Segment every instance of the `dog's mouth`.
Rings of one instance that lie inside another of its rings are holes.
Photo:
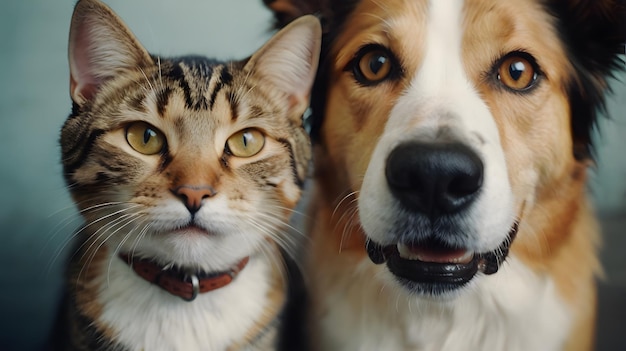
[[[374,264],[381,264],[386,263],[390,272],[395,275],[402,284],[420,293],[437,294],[448,292],[461,287],[471,281],[478,271],[488,275],[495,274],[508,255],[510,246],[516,236],[519,225],[516,221],[505,239],[497,249],[484,253],[476,253],[463,248],[451,247],[438,240],[427,240],[413,244],[399,243],[393,245],[383,246],[368,239],[365,246],[370,259]]]

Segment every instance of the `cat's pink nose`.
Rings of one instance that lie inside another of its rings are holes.
[[[191,214],[195,213],[201,208],[203,199],[209,198],[213,196],[217,193],[213,187],[209,186],[200,186],[184,185],[176,188],[172,191],[177,197],[181,199]]]

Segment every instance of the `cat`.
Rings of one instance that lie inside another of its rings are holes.
[[[321,25],[313,15],[299,20],[274,36],[247,60],[222,62],[194,55],[168,59],[149,54],[123,22],[108,6],[96,0],[81,0],[75,5],[69,36],[70,94],[74,106],[61,131],[63,173],[68,189],[85,222],[74,234],[76,245],[68,267],[66,303],[56,336],[62,350],[275,350],[286,293],[283,253],[292,251],[294,239],[288,235],[289,218],[299,200],[311,158],[310,143],[302,121],[317,66],[321,42]]]

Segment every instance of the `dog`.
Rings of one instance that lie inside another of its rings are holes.
[[[311,241],[306,267],[310,299],[309,319],[314,350],[588,350],[593,347],[596,297],[595,280],[602,274],[597,254],[600,241],[599,228],[586,194],[587,169],[593,161],[591,134],[604,102],[611,74],[625,67],[618,55],[624,53],[626,6],[624,0],[528,0],[513,3],[501,0],[345,0],[341,1],[265,0],[279,27],[304,14],[316,13],[325,25],[322,57],[311,103],[315,170],[309,230]]]

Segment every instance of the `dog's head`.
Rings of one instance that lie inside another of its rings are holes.
[[[613,69],[624,66],[617,56],[623,52],[626,38],[624,1],[530,0],[519,2],[488,0],[303,1],[265,0],[281,23],[305,13],[319,13],[326,24],[324,55],[312,104],[316,125],[313,131],[324,158],[316,166],[330,168],[340,175],[329,182],[332,197],[354,192],[358,199],[359,224],[365,234],[367,251],[373,263],[384,263],[399,282],[413,290],[428,294],[452,291],[473,279],[477,272],[494,274],[506,256],[510,245],[520,229],[516,245],[521,254],[530,257],[545,254],[545,246],[561,240],[577,210],[584,190],[585,169],[590,157],[590,134],[607,89],[606,78]]]

